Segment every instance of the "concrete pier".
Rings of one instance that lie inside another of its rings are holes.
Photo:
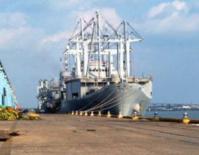
[[[139,155],[193,155],[199,155],[199,126],[195,125],[185,125],[181,123],[156,122],[144,121],[133,121],[129,119],[124,119],[100,117],[90,117],[66,115],[42,115],[42,120],[36,121],[16,121],[18,122],[10,121],[0,121],[0,130],[9,130],[14,127],[12,130],[18,131],[20,135],[12,138],[7,141],[0,142],[0,154],[3,155],[45,155],[43,154],[52,155],[56,154],[59,155],[75,155],[79,154],[94,155],[122,155],[120,154],[130,155],[134,154]]]

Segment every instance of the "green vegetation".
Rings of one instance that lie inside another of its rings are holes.
[[[23,113],[19,110],[15,109],[11,107],[5,107],[1,106],[0,109],[0,120],[7,120],[9,121],[20,120],[18,119],[23,120],[37,120],[41,119],[39,114],[37,114],[34,112]]]
[[[11,107],[5,107],[1,106],[0,109],[0,120],[16,120],[21,118],[22,116],[20,111],[15,109]]]

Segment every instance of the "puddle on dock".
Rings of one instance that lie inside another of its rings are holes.
[[[11,132],[7,130],[0,130],[0,142],[4,142],[10,139],[11,137],[18,136],[20,135],[19,131],[13,131]]]

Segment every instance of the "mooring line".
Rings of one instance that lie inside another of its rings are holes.
[[[103,105],[104,103],[108,102],[106,101],[109,97],[111,97],[111,95],[113,95],[115,93],[115,91],[113,91],[103,99],[97,104],[94,107],[85,110],[85,111],[90,111],[98,107],[101,107],[101,105]],[[104,102],[105,100],[106,102]],[[108,101],[109,101],[109,100]]]
[[[88,107],[93,103],[92,99],[90,102],[83,107],[78,110],[81,111],[82,111]],[[96,100],[101,99],[99,98],[103,95],[102,90],[98,90],[101,92],[100,95],[98,95]]]
[[[92,110],[97,111],[95,110],[100,109],[102,111],[106,109],[109,109],[110,106],[111,108],[120,104],[121,103],[117,103],[113,105],[111,105],[115,102],[119,102],[123,97],[127,98],[131,96],[132,94],[133,93],[129,92],[126,94],[120,94],[120,96],[116,96],[104,103],[98,106],[92,107],[94,108],[89,109],[90,112]]]

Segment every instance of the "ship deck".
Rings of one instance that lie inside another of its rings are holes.
[[[95,82],[107,83],[107,81],[112,81],[110,82],[115,83],[115,81],[113,79],[109,78],[98,78],[96,79],[84,77],[80,78],[75,78],[69,77],[71,78],[66,78],[63,80],[67,83],[73,81],[81,80],[82,83],[97,83]],[[134,83],[145,82],[152,81],[153,80],[151,76],[147,77],[128,77],[126,80],[130,83]],[[117,82],[119,79],[118,77]]]
[[[129,119],[123,119],[99,117],[93,117],[52,114],[50,115],[42,115],[42,120],[36,121],[23,121],[23,120],[15,122],[13,121],[4,121],[0,122],[0,130],[9,130],[16,123],[15,130],[19,131],[20,135],[12,138],[5,142],[0,142],[0,149],[1,155],[7,154],[20,155],[41,155],[45,154],[52,155],[57,154],[62,155],[71,154],[69,155],[84,154],[100,154],[119,155],[124,154],[149,155],[158,154],[165,155],[169,154],[176,155],[188,155],[186,154],[198,155],[199,149],[199,126],[187,125],[178,123],[158,122],[151,122],[147,121],[135,122]]]

